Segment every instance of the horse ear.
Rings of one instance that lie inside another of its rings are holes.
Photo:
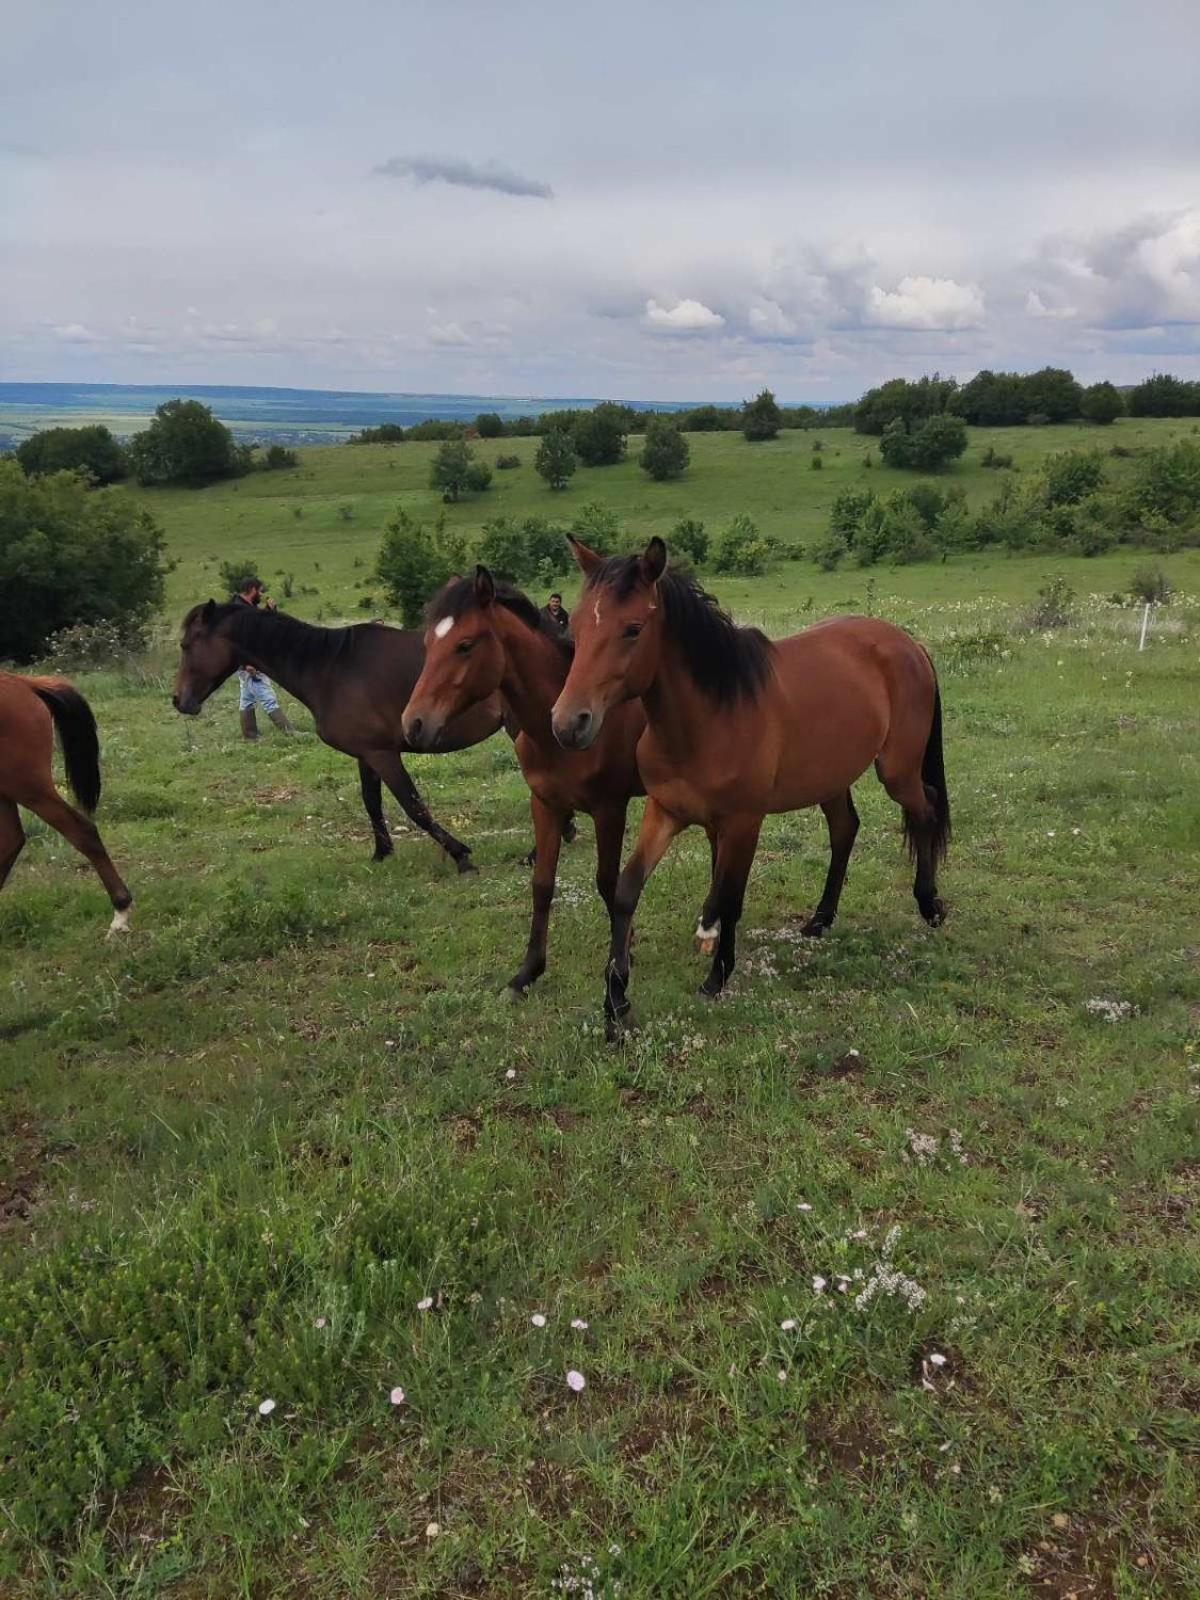
[[[492,575],[486,567],[480,564],[476,567],[474,583],[474,590],[476,601],[480,606],[485,608],[491,605],[495,597],[495,583]]]
[[[203,620],[206,624],[211,623],[216,611],[216,603],[214,599],[210,598],[203,607],[201,615]]]
[[[652,584],[656,583],[666,569],[667,561],[667,547],[661,538],[656,536],[651,539],[639,561],[640,574],[647,583]]]
[[[567,533],[567,538],[577,563],[585,575],[590,575],[602,562],[603,558],[587,546],[572,533]]]

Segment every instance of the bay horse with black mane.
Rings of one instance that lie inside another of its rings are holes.
[[[187,612],[182,624],[181,657],[172,703],[184,715],[198,715],[205,700],[244,663],[263,671],[311,710],[319,737],[332,748],[357,759],[363,802],[372,826],[377,862],[394,853],[382,807],[382,783],[387,785],[411,821],[433,838],[456,864],[460,873],[474,871],[470,849],[435,822],[400,757],[409,748],[402,730],[402,713],[424,662],[421,633],[370,623],[334,628],[311,625],[279,611],[266,611],[233,602],[220,604],[211,599]],[[438,748],[446,752],[466,749],[493,735],[504,723],[500,696],[493,695],[453,722]]]
[[[645,713],[637,700],[616,707],[597,740],[586,750],[564,750],[554,738],[550,713],[567,677],[572,655],[571,644],[524,593],[478,566],[474,578],[453,578],[428,605],[424,665],[402,719],[406,740],[412,749],[438,749],[454,720],[500,691],[520,730],[514,747],[531,795],[535,840],[532,922],[524,961],[507,988],[520,997],[545,970],[547,934],[561,844],[576,810],[594,817],[597,850],[596,887],[611,917],[630,798],[644,793],[634,752],[645,725]]]
[[[98,735],[94,716],[84,696],[63,679],[27,677],[0,671],[0,889],[4,885],[26,841],[17,806],[24,806],[56,830],[92,864],[108,893],[114,909],[109,934],[127,930],[133,897],[114,865],[90,816],[99,802],[101,787]],[[55,729],[59,736],[68,782],[83,811],[71,806],[58,792],[53,778],[52,759]]]
[[[903,810],[905,835],[916,866],[914,893],[922,917],[936,927],[946,915],[935,881],[950,838],[950,813],[943,761],[940,687],[929,654],[909,633],[883,620],[858,616],[834,617],[774,643],[757,630],[738,627],[689,574],[668,569],[666,544],[654,537],[640,556],[604,558],[572,539],[586,585],[571,618],[575,657],[552,716],[555,736],[566,749],[585,750],[597,740],[614,708],[640,697],[648,721],[636,754],[648,797],[638,842],[618,881],[606,978],[605,1013],[610,1034],[616,1034],[628,1012],[629,944],[634,913],[644,885],[678,833],[695,824],[707,829],[714,855],[713,880],[696,936],[713,961],[700,993],[719,994],[734,967],[736,930],[764,816],[819,805],[829,827],[831,860],[821,900],[803,932],[819,937],[833,922],[859,823],[850,788],[872,763],[886,790]]]

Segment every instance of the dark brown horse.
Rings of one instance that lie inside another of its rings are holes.
[[[489,702],[499,690],[519,727],[515,750],[528,786],[536,838],[531,929],[524,961],[508,987],[518,997],[545,971],[547,932],[561,844],[574,811],[593,815],[597,849],[596,886],[611,916],[629,799],[644,793],[634,753],[646,719],[637,700],[615,708],[595,742],[586,750],[564,750],[553,737],[550,711],[566,680],[571,658],[570,640],[546,620],[527,596],[478,567],[474,579],[454,578],[429,605],[424,667],[408,702],[402,725],[411,749],[441,749],[446,731],[473,706]]]
[[[460,873],[474,870],[468,848],[433,820],[400,756],[408,749],[401,723],[403,710],[424,663],[421,633],[370,623],[338,628],[312,626],[281,612],[210,600],[191,609],[183,621],[180,665],[173,697],[174,708],[186,715],[197,715],[206,699],[244,663],[268,674],[311,711],[319,737],[329,746],[358,760],[362,798],[375,836],[375,861],[393,854],[393,847],[382,809],[381,783],[387,785],[412,822],[429,834],[455,862]],[[502,727],[502,705],[495,694],[455,721],[438,748],[444,751],[461,750],[481,742]]]
[[[92,863],[115,907],[109,934],[127,930],[132,899],[89,816],[100,800],[101,782],[96,722],[87,701],[72,684],[58,678],[31,678],[0,672],[0,889],[4,885],[24,845],[25,837],[17,807],[21,805],[43,819]],[[53,779],[52,758],[55,728],[59,735],[68,782],[83,812],[68,804],[58,792]]]
[[[906,631],[878,619],[840,616],[774,643],[756,630],[740,628],[690,576],[668,570],[666,545],[655,537],[642,555],[606,559],[572,541],[587,582],[570,621],[575,644],[573,664],[553,712],[554,733],[565,748],[586,749],[598,738],[614,708],[640,696],[648,721],[636,755],[648,798],[638,842],[618,881],[604,1003],[611,1033],[628,1011],[629,936],[642,887],[678,833],[692,824],[706,827],[714,854],[713,881],[696,936],[714,961],[700,992],[718,995],[734,966],[736,926],[764,815],[820,805],[830,828],[831,860],[822,898],[804,931],[818,936],[833,922],[858,824],[850,787],[872,763],[889,794],[903,810],[906,836],[916,862],[915,897],[924,919],[936,926],[946,914],[936,888],[936,867],[948,844],[951,818],[943,764],[940,691],[929,655]]]

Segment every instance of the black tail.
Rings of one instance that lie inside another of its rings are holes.
[[[935,862],[945,859],[951,837],[951,816],[944,764],[940,686],[935,685],[935,696],[931,728],[922,760],[922,777],[927,793],[935,809],[935,823],[931,841]],[[910,817],[905,813],[905,835],[910,855],[916,855],[916,843]]]
[[[42,680],[30,685],[49,709],[59,736],[69,785],[81,807],[90,814],[98,805],[101,792],[98,733],[94,716],[86,700],[79,691],[67,683]]]

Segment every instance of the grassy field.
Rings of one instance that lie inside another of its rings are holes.
[[[241,745],[229,688],[194,722],[170,711],[171,653],[82,681],[104,729],[107,786],[99,822],[137,897],[132,935],[106,944],[107,901],[62,840],[38,826],[0,906],[4,1119],[0,1133],[0,1593],[6,1596],[342,1597],[675,1596],[1194,1596],[1200,1592],[1200,957],[1195,910],[1200,838],[1200,552],[1165,559],[1181,592],[1138,654],[1135,613],[1094,599],[1125,587],[1137,557],[1128,551],[1091,562],[997,558],[825,575],[800,562],[721,593],[774,631],[864,603],[914,629],[933,649],[942,677],[955,841],[942,884],[951,920],[934,933],[916,915],[894,810],[872,778],[855,791],[864,820],[837,926],[819,945],[796,937],[824,877],[823,825],[815,812],[769,820],[751,883],[738,969],[723,1001],[702,1003],[690,931],[707,882],[707,843],[687,834],[647,887],[632,992],[641,1030],[614,1050],[598,1028],[605,922],[593,892],[590,826],[564,854],[546,978],[515,1010],[497,993],[523,949],[528,913],[528,801],[507,740],[412,765],[435,814],[474,846],[480,875],[461,880],[424,838],[398,826],[396,857],[374,867],[353,766],[309,737]],[[212,561],[245,553],[317,590],[295,608],[350,613],[390,506],[430,507],[426,449],[306,452],[297,478],[260,477],[193,496],[152,495],[172,539],[171,613],[211,590]],[[825,472],[807,469],[808,437],[794,434],[764,452],[749,506],[726,481],[749,450],[739,439],[696,440],[694,477],[660,490],[631,466],[583,475],[560,503],[524,468],[456,519],[608,501],[639,532],[749,508],[771,530],[808,539],[838,484],[860,470],[861,442],[830,434]],[[1081,593],[1075,626],[1045,634],[1013,625],[1056,567]],[[1066,428],[1021,435],[1018,452],[1068,440]],[[961,478],[979,496],[996,477],[967,463]]]

